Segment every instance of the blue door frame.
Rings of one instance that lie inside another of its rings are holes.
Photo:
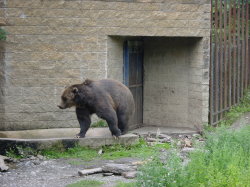
[[[143,123],[143,42],[139,40],[134,40],[130,41],[125,41],[124,44],[124,62],[123,77],[124,83],[131,91],[133,95],[135,102],[135,113],[134,124],[138,124],[139,125]]]

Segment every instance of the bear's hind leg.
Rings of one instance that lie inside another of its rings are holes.
[[[118,118],[118,127],[121,131],[122,136],[123,135],[127,133],[128,129],[128,119],[127,115],[121,112],[118,112],[117,116]]]
[[[118,127],[118,121],[116,113],[114,110],[108,110],[106,111],[105,112],[105,113],[98,114],[97,112],[97,114],[99,117],[105,120],[107,121],[105,122],[107,122],[112,135],[113,136],[117,137],[121,135],[121,132],[119,128]]]

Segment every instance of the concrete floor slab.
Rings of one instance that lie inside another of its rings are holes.
[[[39,129],[31,130],[11,131],[0,131],[0,138],[8,138],[27,139],[38,139],[57,138],[75,138],[77,133],[81,132],[79,128],[56,128],[54,129]],[[107,137],[111,136],[111,134],[108,128],[90,128],[87,132],[86,137],[98,137],[100,136]]]
[[[108,128],[91,128],[87,133],[85,138],[75,138],[80,129],[78,128],[71,128],[49,129],[26,130],[20,131],[0,131],[0,154],[3,154],[3,152],[11,147],[19,146],[23,146],[38,149],[43,149],[59,145],[68,148],[73,147],[77,144],[81,146],[86,146],[95,148],[107,145],[120,144],[126,145],[130,145],[138,142],[139,138],[136,134],[142,135],[150,133],[153,134],[159,132],[163,134],[171,134],[169,135],[178,134],[192,134],[197,133],[195,130],[186,128],[162,127],[152,126],[146,126],[131,131],[127,134],[119,137],[119,139],[114,139],[111,134]]]
[[[144,126],[146,127],[142,127],[131,131],[129,132],[132,133],[143,135],[150,133],[154,134],[158,131],[163,134],[173,135],[176,134],[193,134],[198,132],[193,129],[187,128],[181,128],[169,127],[153,126]]]

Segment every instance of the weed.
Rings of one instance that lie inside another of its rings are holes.
[[[80,181],[79,181],[75,183],[67,185],[66,187],[98,187],[102,185],[103,184],[105,183],[100,181],[94,180],[82,180]]]

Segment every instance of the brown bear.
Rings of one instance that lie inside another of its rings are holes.
[[[134,100],[132,95],[130,91],[126,86],[119,82],[114,80],[109,79],[105,79],[97,81],[87,79],[81,84],[77,84],[66,87],[61,97],[61,104],[57,106],[61,109],[65,109],[74,106],[76,107],[76,113],[80,126],[80,133],[76,136],[83,138],[90,126],[91,122],[90,116],[95,113],[99,117],[103,119],[107,122],[112,135],[116,137],[120,136],[121,134],[125,134],[128,129],[128,123],[132,116],[134,112],[135,108]]]

